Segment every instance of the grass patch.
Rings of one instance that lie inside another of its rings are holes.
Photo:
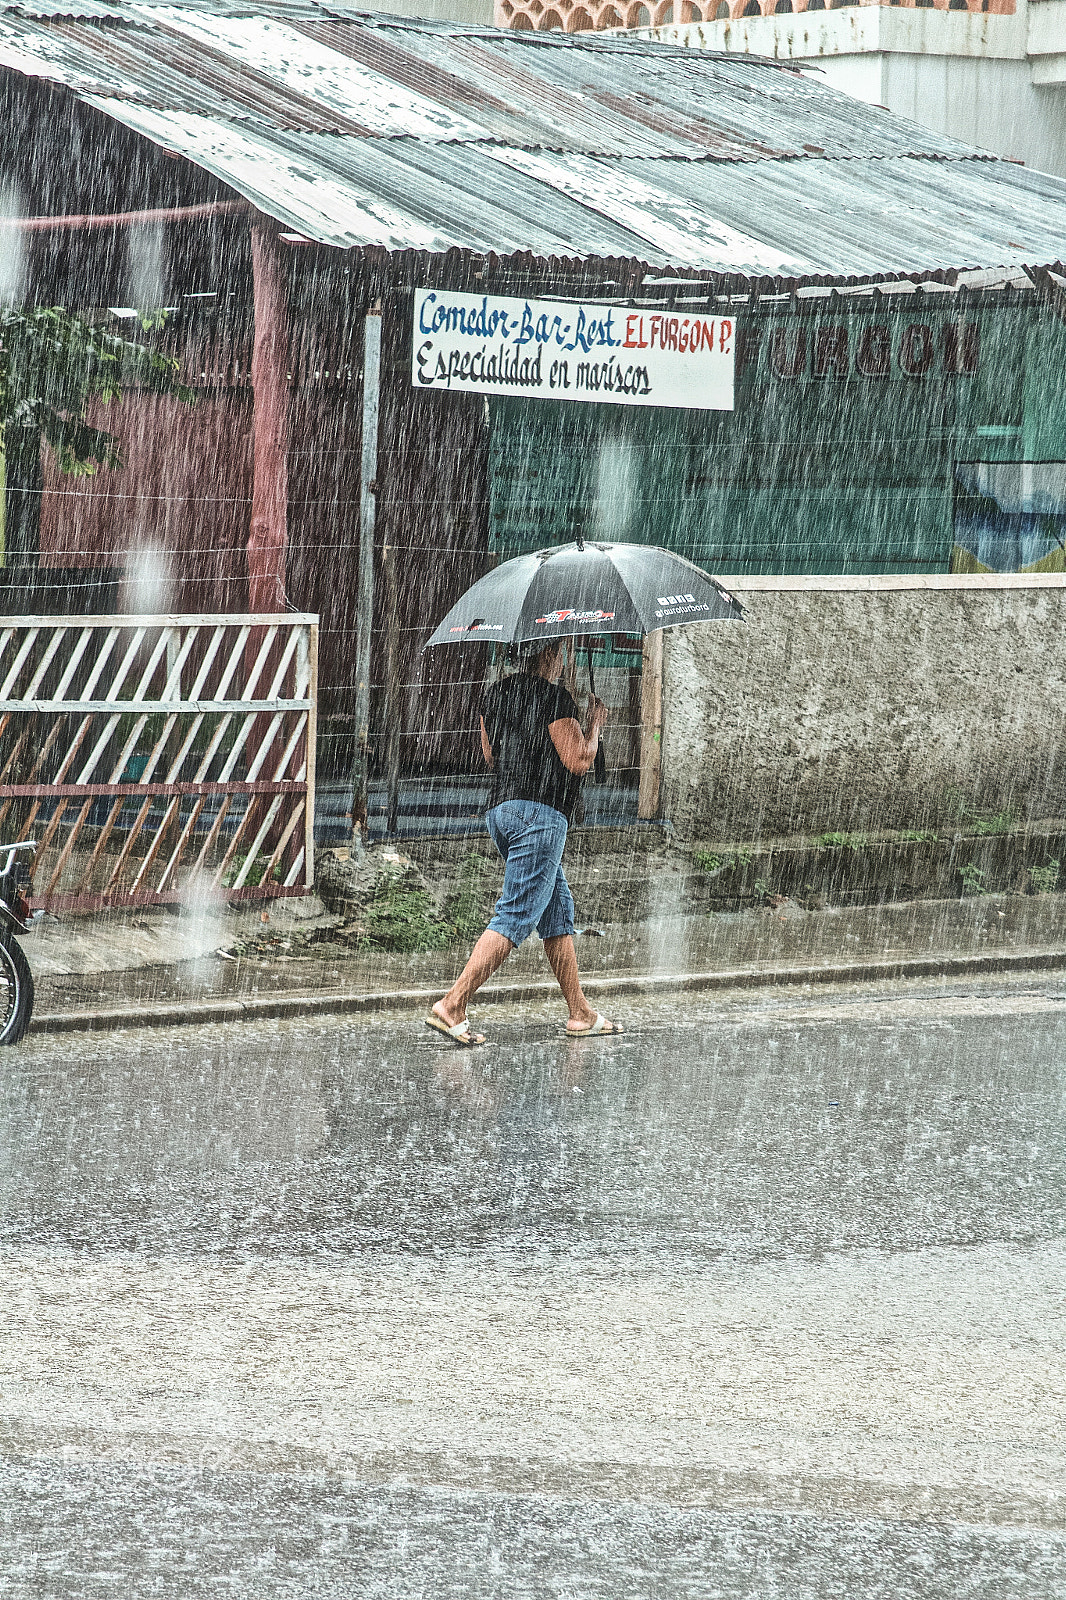
[[[413,953],[448,949],[455,941],[456,932],[453,924],[442,918],[432,897],[422,888],[407,880],[407,874],[402,870],[382,871],[372,894],[362,906],[359,917],[361,928],[354,942],[357,949],[398,953]]]
[[[821,847],[832,849],[846,849],[857,851],[866,849],[869,843],[868,836],[862,833],[852,833],[840,831],[829,831],[820,836],[818,842]]]
[[[446,904],[443,916],[432,896],[420,885],[416,875],[400,867],[382,872],[369,899],[364,902],[359,914],[360,929],[355,941],[358,949],[397,953],[419,953],[449,949],[458,944],[468,944],[483,931],[488,920],[492,891],[493,862],[473,851],[461,862],[457,888]]]
[[[244,881],[244,887],[261,885],[271,857],[264,854],[255,859]],[[223,876],[222,882],[225,887],[232,887],[241,873],[248,858],[246,854],[234,856]],[[282,878],[282,866],[280,862],[272,869],[271,881],[280,882]]]
[[[454,927],[455,935],[460,942],[467,942],[478,937],[485,927],[488,917],[488,899],[490,892],[487,881],[493,877],[493,863],[483,855],[472,851],[463,859],[460,868],[458,888],[447,904],[447,914]]]
[[[897,830],[897,842],[912,842],[921,843],[938,841],[939,836],[937,830],[927,829],[910,829]]]

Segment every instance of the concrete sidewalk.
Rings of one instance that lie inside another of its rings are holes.
[[[63,1031],[93,1027],[147,1026],[423,1006],[449,986],[466,956],[466,949],[408,955],[357,953],[329,938],[338,921],[312,897],[305,901],[273,902],[265,924],[261,910],[128,913],[42,924],[24,942],[38,988],[34,1031]],[[589,997],[611,1004],[626,994],[884,979],[1066,967],[1066,894],[985,896],[971,899],[805,910],[792,903],[713,916],[672,914],[581,930],[577,947]],[[553,983],[538,942],[534,939],[512,957],[482,998],[498,1000],[551,992]],[[272,941],[270,949],[235,957],[225,952],[246,945],[255,933]]]

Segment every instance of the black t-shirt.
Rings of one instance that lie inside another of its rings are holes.
[[[570,821],[580,795],[582,779],[565,768],[551,740],[549,726],[558,720],[571,718],[581,723],[578,708],[570,692],[538,675],[520,672],[491,685],[486,693],[482,713],[494,757],[492,807],[514,799],[536,801],[559,811]]]

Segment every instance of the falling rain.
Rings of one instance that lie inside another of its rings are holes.
[[[435,21],[314,5],[79,1],[0,14],[0,1045],[0,1299],[4,1313],[0,1551],[11,1596],[380,1596],[1054,1600],[1066,1593],[1062,1365],[1066,786],[1062,607],[1066,604],[1066,168],[1057,145],[1059,24],[1048,7],[759,5],[626,7],[454,0]],[[860,54],[890,100],[896,53],[916,71],[914,106],[855,99]],[[972,146],[974,76],[1016,67],[1026,31],[1026,73],[985,92],[988,149]],[[944,105],[918,92],[935,54]]]

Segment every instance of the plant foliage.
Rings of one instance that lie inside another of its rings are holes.
[[[1060,858],[1052,858],[1042,867],[1031,866],[1028,870],[1031,890],[1034,894],[1044,894],[1053,892],[1058,888],[1060,873]]]
[[[962,895],[969,897],[982,895],[988,892],[986,883],[987,873],[971,862],[962,868],[959,875],[961,883]]]
[[[362,929],[355,941],[356,948],[390,952],[413,953],[448,949],[455,938],[453,926],[442,919],[430,894],[402,869],[397,871],[383,870],[361,912]]]
[[[730,854],[721,854],[697,848],[692,854],[693,863],[699,871],[709,876],[713,876],[737,869],[748,869],[753,859],[753,851],[743,850]]]
[[[868,836],[862,833],[852,833],[844,831],[829,831],[820,835],[818,842],[823,848],[847,849],[855,851],[860,851],[866,849],[869,843]]]
[[[178,382],[178,361],[150,346],[131,340],[57,306],[0,309],[0,443],[11,428],[42,435],[52,448],[63,472],[83,475],[121,464],[121,452],[116,438],[85,420],[90,401],[118,399],[127,384],[191,401],[193,393]]]

